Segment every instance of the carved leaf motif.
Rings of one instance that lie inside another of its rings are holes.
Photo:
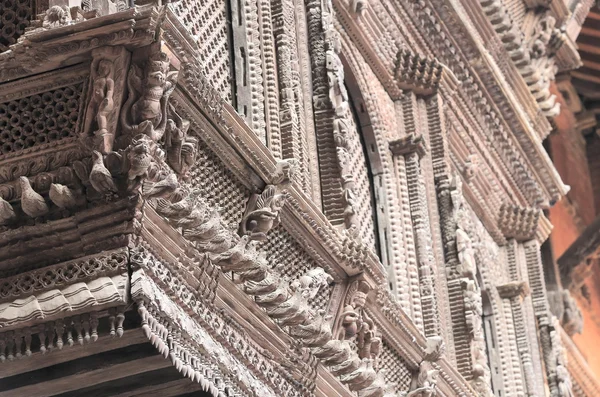
[[[269,185],[258,198],[256,204],[256,208],[259,209],[267,207],[270,205],[271,201],[275,195],[276,191],[276,187],[273,185]]]

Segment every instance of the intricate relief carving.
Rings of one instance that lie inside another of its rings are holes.
[[[15,44],[20,36],[24,34],[26,29],[29,25],[33,14],[29,0],[21,0],[17,1],[6,1],[2,3],[3,16],[0,25],[1,32],[0,35],[0,53],[7,51],[9,46]]]
[[[321,268],[314,268],[309,271],[298,279],[290,284],[290,288],[295,291],[299,291],[302,297],[308,300],[313,300],[322,288],[328,287],[333,281],[333,277],[327,273]]]
[[[296,161],[283,160],[278,163],[277,171],[273,177],[275,184],[267,186],[261,194],[254,194],[250,197],[240,228],[241,235],[248,235],[251,240],[266,241],[267,237],[267,232],[278,225],[280,221],[279,214],[286,200],[286,190],[296,172]]]
[[[525,241],[534,238],[538,227],[538,223],[542,214],[541,209],[519,207],[519,206],[508,204],[502,204],[498,217],[498,226],[504,234],[506,238],[514,238],[520,241]]]
[[[166,159],[169,165],[179,174],[185,177],[190,168],[194,165],[197,153],[197,138],[189,136],[188,131],[190,125],[189,121],[182,119],[175,111],[173,107],[169,104],[169,114],[171,118],[167,120],[167,123],[164,138],[164,148],[166,152]]]
[[[155,44],[148,49],[151,53],[146,61],[141,64],[133,63],[129,72],[127,82],[129,94],[121,112],[121,125],[125,134],[132,136],[145,134],[156,143],[163,137],[167,123],[167,105],[168,99],[175,87],[178,71],[169,71],[170,64],[167,54],[163,53]]]
[[[105,154],[111,152],[117,125],[117,118],[124,90],[125,76],[129,61],[129,54],[124,47],[117,47],[104,47],[95,49],[92,53],[94,59],[91,66],[90,93],[91,98],[88,103],[84,131],[89,136],[94,136],[93,148]]]
[[[24,298],[20,298],[13,301],[0,304],[0,323],[5,327],[21,326],[42,320],[46,321],[71,312],[80,312],[85,310],[102,308],[111,305],[123,304],[127,302],[126,288],[128,281],[127,273],[112,277],[102,277],[86,282],[76,283],[60,289],[54,289]]]
[[[127,266],[128,256],[126,252],[121,250],[116,251],[103,253],[103,255],[79,259],[40,269],[3,279],[0,285],[0,301],[4,301],[8,299],[22,297],[26,295],[33,294],[53,288],[59,287],[74,282],[78,282],[102,276],[112,276],[116,274],[122,274],[127,272]]]
[[[397,54],[395,62],[394,76],[399,89],[402,90],[409,90],[421,95],[428,95],[436,91],[442,77],[443,67],[436,59],[429,57],[423,57],[406,48],[401,48]]]

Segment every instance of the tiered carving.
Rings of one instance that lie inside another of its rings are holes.
[[[394,75],[396,83],[400,90],[409,90],[421,95],[428,95],[436,91],[441,79],[444,68],[436,59],[429,57],[423,57],[414,53],[406,48],[401,48],[398,52],[396,57]]]
[[[0,104],[0,155],[13,153],[39,145],[57,141],[75,136],[75,128],[79,115],[79,105],[82,88],[82,84],[78,84],[60,88]]]
[[[359,343],[361,354],[356,354],[348,341],[334,338],[331,328],[323,316],[310,307],[303,295],[307,295],[305,288],[292,288],[276,271],[269,268],[267,260],[257,249],[256,242],[247,234],[239,237],[223,226],[218,212],[208,207],[197,199],[191,210],[179,211],[175,210],[179,202],[190,198],[170,201],[165,200],[155,209],[159,214],[165,216],[174,227],[181,227],[183,236],[194,243],[197,249],[207,253],[212,262],[220,267],[223,272],[235,272],[235,281],[243,286],[244,291],[254,297],[256,303],[283,327],[289,327],[289,332],[327,366],[331,366],[331,371],[353,390],[360,391],[361,396],[382,396],[385,389],[385,380],[374,371],[372,359],[366,358],[376,355],[380,341],[376,335],[373,327],[364,325],[359,329],[357,324],[355,336],[363,339]],[[364,306],[365,292],[363,288],[351,305],[359,310]],[[348,332],[352,334],[353,324],[348,314]],[[361,320],[361,324],[369,324],[365,320]],[[355,316],[363,317],[354,310]],[[301,286],[304,280],[298,280]]]
[[[514,238],[520,241],[524,241],[529,240],[535,237],[538,227],[538,222],[542,214],[541,209],[529,208],[525,208],[509,204],[503,204],[498,215],[498,226],[506,238]]]

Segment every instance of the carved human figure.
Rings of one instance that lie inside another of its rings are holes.
[[[114,108],[113,96],[114,94],[114,81],[111,76],[113,72],[114,64],[109,60],[105,59],[101,59],[98,63],[96,74],[94,77],[92,99],[91,97],[90,106],[96,113],[96,121],[98,129],[93,133],[97,136],[103,136],[109,133],[108,129],[108,124],[107,117]]]
[[[168,99],[175,87],[178,71],[169,72],[169,60],[166,54],[157,50],[148,59],[143,68],[135,64],[131,68],[128,75],[128,81],[129,95],[121,113],[121,122],[126,133],[133,134],[142,133],[149,136],[155,143],[161,139],[165,131],[167,120],[167,105]]]
[[[472,244],[472,242],[470,238],[466,232],[459,227],[456,231],[456,241],[458,252],[458,256],[460,264],[460,270],[461,276],[470,278],[471,279],[475,279],[476,273],[476,266]]]
[[[320,290],[328,286],[333,281],[333,277],[320,267],[310,270],[290,285],[295,289],[300,291],[303,297],[310,300],[314,299]]]

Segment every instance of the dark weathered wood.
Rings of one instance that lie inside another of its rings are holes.
[[[567,289],[571,281],[571,271],[576,267],[584,262],[588,258],[595,254],[600,247],[600,215],[590,224],[578,238],[557,261],[559,268],[563,285]]]
[[[90,386],[124,377],[171,366],[170,361],[161,356],[152,356],[154,357],[144,358],[114,365],[107,364],[106,367],[89,371],[83,371],[73,375],[14,389],[0,393],[0,397],[41,397],[50,396],[70,391],[78,390],[83,386]]]

